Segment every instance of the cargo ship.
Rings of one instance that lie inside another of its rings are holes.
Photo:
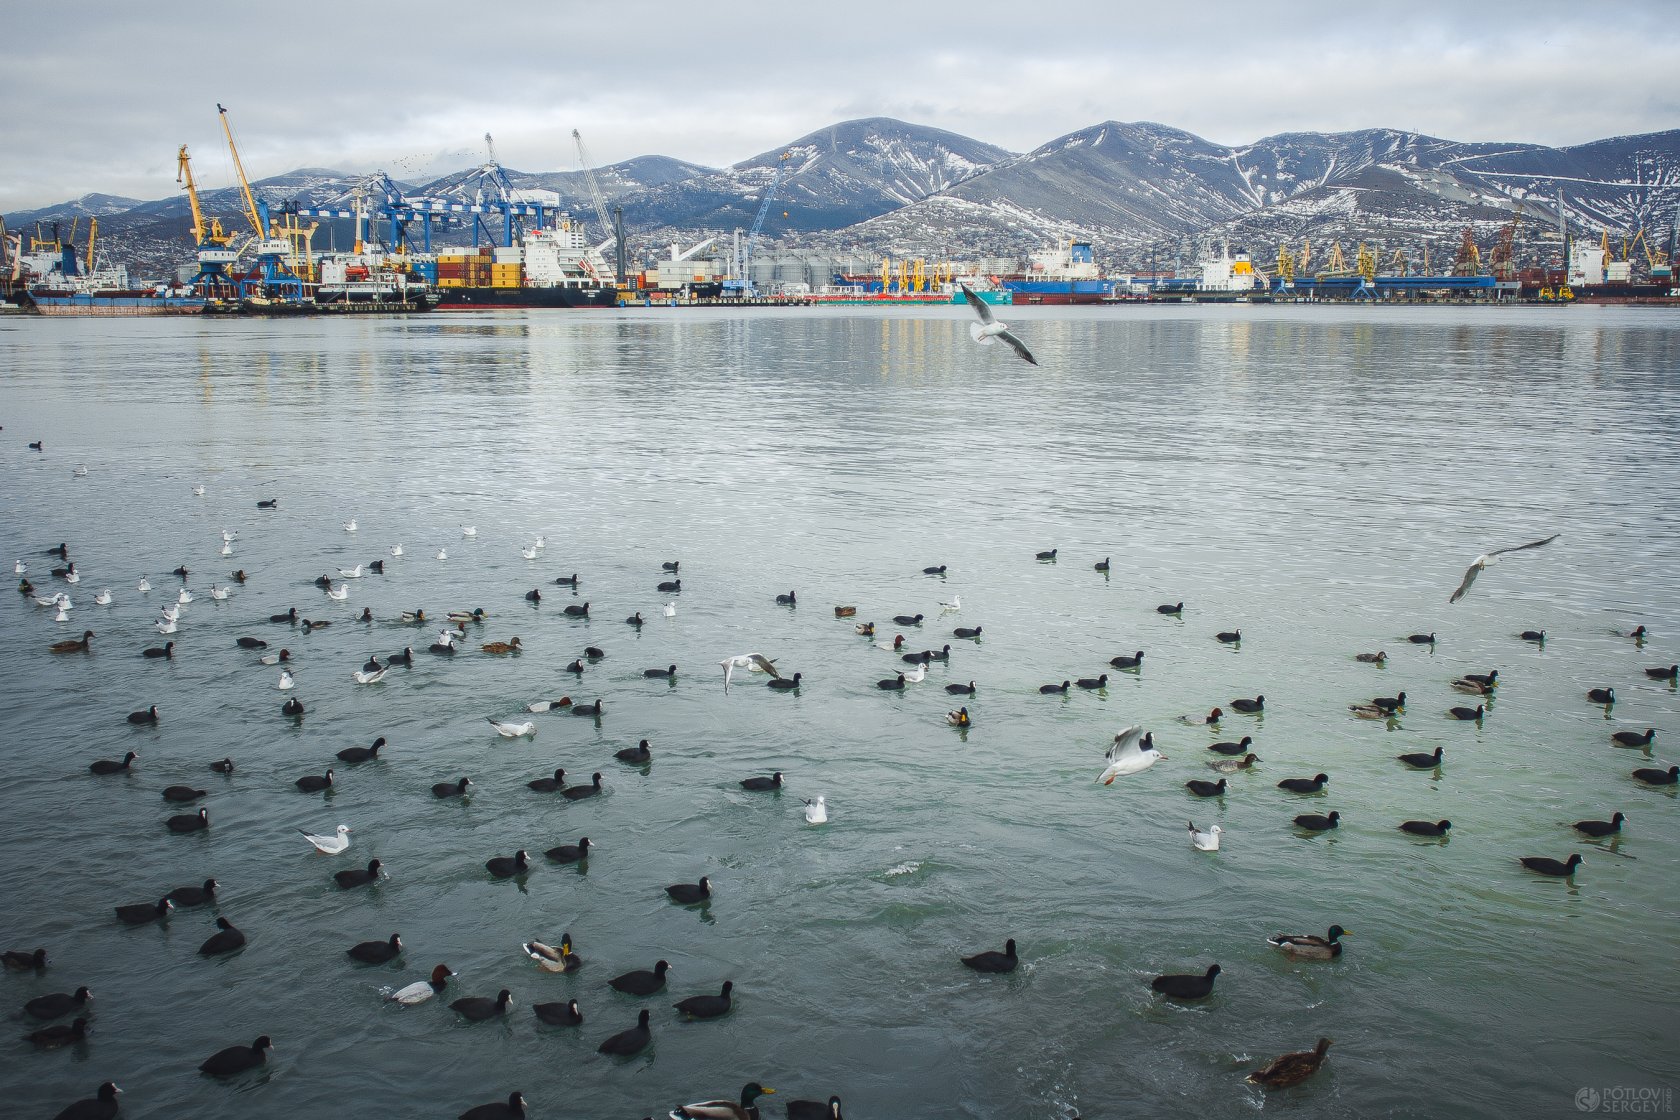
[[[998,287],[1010,291],[1013,304],[1094,304],[1112,298],[1115,287],[1114,281],[1103,277],[1095,261],[1092,243],[1067,239],[1053,249],[1032,253],[1028,270],[1019,274],[996,277]]]
[[[134,284],[123,266],[94,269],[92,242],[95,235],[90,229],[90,243],[85,262],[78,257],[73,234],[61,239],[55,222],[52,240],[32,236],[29,251],[23,251],[19,233],[8,237],[5,256],[10,257],[6,295],[20,310],[54,316],[124,316],[196,314],[203,311],[207,301],[183,288],[161,284]]]
[[[564,308],[613,307],[619,304],[618,288],[600,278],[605,267],[594,260],[580,223],[564,218],[553,227],[530,230],[516,246],[465,250],[440,250],[436,259],[438,309],[445,311],[489,310],[507,308]]]

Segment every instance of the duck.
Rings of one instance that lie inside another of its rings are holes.
[[[62,640],[49,646],[50,652],[56,654],[67,654],[81,652],[88,652],[90,639],[95,636],[93,631],[85,630],[81,638]],[[174,643],[170,643],[171,649]]]
[[[305,792],[320,792],[328,789],[334,784],[334,771],[329,767],[323,775],[307,775],[297,778],[294,783],[299,790]]]
[[[558,946],[552,946],[534,939],[530,942],[522,943],[522,949],[537,965],[539,970],[552,973],[568,973],[576,971],[582,967],[583,961],[575,952],[570,934],[566,931],[563,935]]]
[[[386,997],[387,1001],[408,1005],[412,1005],[427,1001],[445,990],[448,979],[456,975],[446,964],[439,964],[432,970],[428,979],[410,984],[393,992]]]
[[[411,647],[405,647],[400,653],[389,655],[387,659],[389,665],[401,665],[407,667],[412,667],[414,658],[414,653]]]
[[[271,615],[269,621],[275,623],[296,623],[298,620],[298,609],[294,607],[283,613]]]
[[[1194,779],[1187,781],[1184,786],[1197,797],[1213,797],[1222,796],[1226,793],[1228,782],[1224,777],[1215,782],[1210,782]]]
[[[1380,709],[1388,713],[1394,713],[1404,709],[1406,702],[1406,693],[1402,690],[1396,697],[1377,697],[1372,699],[1371,703]]]
[[[402,611],[400,615],[400,622],[408,624],[423,624],[427,619],[426,612],[422,609],[417,609],[412,611]]]
[[[1199,829],[1192,820],[1187,822],[1187,829],[1193,848],[1199,851],[1218,851],[1220,846],[1220,838],[1224,830],[1216,823],[1206,830]]]
[[[527,787],[536,792],[550,793],[563,789],[565,785],[564,778],[565,772],[564,768],[557,768],[554,772],[552,777],[546,777],[532,780],[527,782]]]
[[[1680,784],[1680,766],[1671,766],[1665,770],[1653,768],[1639,768],[1632,771],[1632,777],[1641,782],[1652,785],[1673,785]]]
[[[588,617],[589,603],[586,602],[582,604],[568,604],[563,608],[563,612],[566,616],[573,617]]]
[[[681,590],[681,579],[667,581],[661,581],[656,586],[656,590],[663,593],[679,593]]]
[[[674,679],[677,673],[677,666],[673,664],[665,668],[651,668],[643,670],[643,677],[651,679]]]
[[[454,796],[463,796],[466,792],[468,787],[472,784],[470,778],[463,777],[455,782],[444,782],[436,783],[431,786],[431,791],[434,798],[442,799]]]
[[[1673,682],[1680,679],[1680,663],[1667,668],[1655,667],[1648,667],[1643,670],[1647,678],[1658,680],[1667,680]]]
[[[796,591],[791,590],[785,594],[776,594],[775,601],[778,605],[797,606]]]
[[[801,685],[802,679],[802,672],[795,672],[791,678],[776,677],[766,682],[767,686],[774,690],[789,691],[798,689]]]
[[[198,1068],[205,1073],[218,1076],[227,1076],[243,1072],[265,1064],[268,1051],[272,1049],[272,1042],[269,1036],[261,1035],[248,1046],[229,1046],[219,1051],[200,1064]]]
[[[639,1013],[636,1026],[613,1035],[599,1044],[597,1052],[627,1057],[635,1055],[645,1048],[651,1040],[649,1025],[650,1012],[643,1008]]]
[[[489,873],[495,878],[503,879],[526,873],[530,870],[527,851],[520,849],[512,856],[499,856],[488,859],[484,865]]]
[[[1040,551],[1035,554],[1035,560],[1048,561],[1055,560],[1059,550],[1055,548],[1045,551]]]
[[[720,1017],[731,1010],[733,981],[725,980],[718,995],[699,995],[686,998],[673,1005],[675,1010],[691,1019],[707,1019]]]
[[[1619,636],[1631,638],[1642,642],[1648,635],[1647,628],[1642,624],[1632,631],[1624,632],[1617,632]]]
[[[246,936],[225,917],[218,917],[215,923],[219,931],[212,935],[201,944],[198,950],[199,955],[208,957],[228,953],[244,946],[247,942]]]
[[[235,765],[233,761],[230,757],[225,757],[222,760],[214,761],[209,765],[212,771],[224,774],[229,774],[233,773],[235,769]]]
[[[1277,788],[1296,793],[1315,793],[1320,792],[1329,779],[1328,774],[1320,773],[1312,778],[1287,778],[1277,783]]]
[[[1474,695],[1485,696],[1490,695],[1493,691],[1491,687],[1478,681],[1471,680],[1467,678],[1457,678],[1450,681],[1450,686],[1458,691]]]
[[[52,1120],[115,1120],[118,1114],[119,1106],[116,1096],[123,1091],[113,1082],[108,1081],[100,1084],[95,1097],[77,1100],[59,1112]]]
[[[901,673],[894,678],[886,679],[881,679],[876,682],[876,688],[883,690],[893,690],[902,691],[905,686],[905,675]]]
[[[1437,746],[1432,753],[1408,753],[1397,756],[1397,759],[1409,766],[1420,769],[1427,769],[1440,766],[1444,755],[1443,748]]]
[[[923,615],[918,613],[914,615],[897,615],[892,618],[895,624],[902,626],[920,626],[923,620]]]
[[[1103,674],[1096,678],[1079,678],[1074,682],[1083,689],[1093,690],[1106,688],[1108,678],[1107,674]]]
[[[383,864],[376,858],[369,861],[365,869],[353,868],[336,871],[333,876],[335,882],[342,889],[349,889],[374,883],[383,876]]]
[[[678,572],[680,565],[680,561],[669,561],[662,563],[661,567],[662,571],[674,573]]]
[[[513,722],[509,721],[500,721],[492,717],[486,717],[487,721],[496,731],[499,736],[508,738],[529,737],[534,737],[537,727],[534,721]]]
[[[638,996],[647,996],[664,988],[670,966],[668,962],[662,959],[657,962],[652,970],[633,970],[608,980],[609,986],[615,990],[626,994]]]
[[[1184,606],[1183,600],[1175,604],[1171,605],[1165,604],[1159,605],[1155,608],[1156,612],[1165,615],[1178,615],[1182,613]]]
[[[761,1113],[755,1102],[760,1095],[774,1094],[775,1090],[761,1085],[757,1082],[749,1082],[742,1089],[739,1102],[724,1098],[682,1105],[668,1114],[675,1120],[749,1120],[760,1120]]]
[[[739,784],[744,790],[757,791],[780,790],[783,785],[783,772],[777,771],[770,777],[755,776],[740,780]]]
[[[960,627],[954,628],[953,633],[955,637],[967,639],[979,639],[982,635],[983,627],[977,626],[975,627]]]
[[[79,1016],[70,1025],[58,1024],[36,1030],[22,1037],[39,1049],[53,1049],[85,1040],[89,1021],[86,1017]]]
[[[960,958],[964,965],[976,971],[992,973],[1006,973],[1015,971],[1019,962],[1017,944],[1014,938],[1008,938],[1002,951],[988,950]]]
[[[707,902],[711,897],[711,890],[708,877],[702,876],[697,883],[683,883],[666,886],[665,891],[671,900],[686,905]]]
[[[205,831],[209,828],[207,809],[200,808],[196,814],[180,814],[169,817],[165,822],[166,827],[172,832],[181,834]]]
[[[185,565],[181,565],[172,570],[171,574],[177,576],[184,581],[190,574],[189,570]]]
[[[569,801],[576,801],[599,795],[602,791],[602,784],[603,775],[599,772],[595,772],[592,776],[591,784],[570,786],[560,791],[562,796]]]
[[[1621,827],[1627,818],[1622,812],[1616,811],[1610,821],[1594,820],[1584,820],[1575,822],[1572,827],[1587,836],[1599,838],[1621,832]]]
[[[1208,750],[1227,755],[1235,755],[1247,753],[1252,743],[1252,737],[1244,735],[1239,742],[1220,742],[1209,745]]]
[[[1292,822],[1299,828],[1309,831],[1323,831],[1338,828],[1340,817],[1339,811],[1333,811],[1327,815],[1307,814],[1297,815]]]
[[[1182,715],[1177,718],[1179,722],[1191,725],[1205,725],[1210,726],[1218,724],[1223,714],[1222,708],[1214,707],[1206,717],[1187,715]]]
[[[554,1026],[577,1026],[582,1024],[583,1018],[576,999],[565,1001],[534,1004],[532,1009],[538,1019],[546,1024]]]
[[[1060,685],[1050,684],[1040,685],[1037,691],[1041,694],[1066,694],[1071,687],[1071,681],[1065,680]]]
[[[1096,780],[1102,784],[1109,785],[1118,777],[1141,773],[1167,757],[1154,747],[1152,733],[1143,732],[1141,725],[1133,725],[1116,734],[1113,744],[1104,755],[1108,765]]]
[[[1259,755],[1249,753],[1240,758],[1230,758],[1211,761],[1206,764],[1210,769],[1223,773],[1232,773],[1242,770],[1251,768],[1255,762],[1261,761]]]
[[[577,844],[562,844],[549,849],[545,853],[546,857],[558,863],[567,864],[587,861],[592,842],[585,836],[580,838]]]
[[[88,769],[92,774],[105,775],[120,773],[128,771],[139,757],[136,751],[128,751],[121,761],[102,759],[90,763]]]
[[[1153,990],[1170,998],[1185,1000],[1204,998],[1211,994],[1215,979],[1221,970],[1219,964],[1211,964],[1204,974],[1168,974],[1155,977],[1150,983]]]
[[[624,748],[615,753],[615,758],[628,763],[641,764],[651,761],[650,743],[647,739],[641,739],[636,747]]]
[[[1261,713],[1264,709],[1264,695],[1258,695],[1252,699],[1244,698],[1238,698],[1231,701],[1232,708],[1239,712],[1248,714]]]
[[[1519,861],[1524,868],[1549,877],[1570,877],[1583,861],[1582,857],[1577,853],[1571,855],[1565,863],[1546,857],[1522,857]]]
[[[1429,634],[1415,633],[1407,636],[1407,641],[1414,644],[1429,644],[1433,645],[1436,641],[1436,636],[1434,632],[1427,633]]]
[[[1605,706],[1613,705],[1615,701],[1615,694],[1613,688],[1594,688],[1587,691],[1586,698],[1592,703]]]
[[[1462,706],[1454,706],[1447,711],[1449,718],[1462,721],[1480,721],[1484,715],[1484,705],[1479,705],[1473,709]]]
[[[192,907],[215,901],[218,884],[214,878],[209,878],[200,886],[176,887],[165,896],[177,907]]]
[[[53,993],[33,998],[24,1004],[25,1013],[36,1019],[49,1020],[62,1017],[84,1007],[92,997],[92,991],[85,986],[76,988],[74,993]]]
[[[1544,630],[1535,631],[1533,630],[1524,630],[1519,635],[1520,640],[1535,642],[1543,645],[1546,639],[1546,634]]]
[[[176,803],[189,803],[205,796],[208,791],[185,785],[170,785],[161,792],[164,800]]]
[[[1218,632],[1215,636],[1219,642],[1227,644],[1236,644],[1241,642],[1241,631],[1238,629],[1230,632]]]
[[[895,636],[891,642],[879,642],[875,643],[876,648],[886,651],[896,653],[900,651],[905,642],[904,636],[901,634]]]
[[[289,650],[283,648],[275,654],[267,654],[259,657],[259,663],[266,665],[273,665],[287,662],[290,658]]]
[[[971,717],[965,705],[957,710],[947,712],[947,723],[955,727],[965,728],[971,726]]]
[[[1380,650],[1374,653],[1367,652],[1361,653],[1355,655],[1355,660],[1364,663],[1371,663],[1381,665],[1385,663],[1387,658],[1386,652]]]
[[[309,833],[301,828],[297,830],[318,852],[328,855],[337,855],[347,850],[351,843],[348,835],[353,831],[348,825],[340,824],[332,835],[319,835]]]
[[[1444,819],[1437,822],[1410,820],[1406,821],[1398,826],[1400,830],[1413,835],[1432,837],[1444,837],[1452,826],[1450,821]]]
[[[247,580],[247,576],[243,568],[232,572],[231,577],[236,583],[244,584]]]
[[[972,680],[966,684],[956,683],[946,684],[945,689],[946,693],[952,695],[962,695],[971,696],[976,694],[976,683]]]
[[[457,651],[453,639],[446,639],[444,635],[440,635],[440,640],[432,643],[428,647],[428,652],[442,656],[454,656]]]
[[[377,964],[387,963],[400,955],[402,948],[399,934],[393,933],[389,939],[361,942],[346,950],[347,955],[354,960],[364,963]]]
[[[643,626],[645,621],[642,617],[639,611],[633,615],[626,618],[626,624],[639,628]]]
[[[1112,658],[1109,663],[1112,667],[1122,670],[1132,670],[1140,668],[1144,657],[1144,651],[1139,650],[1132,656],[1122,655]]]
[[[554,580],[554,584],[558,586],[569,586],[575,589],[579,586],[579,575],[575,572],[569,576],[564,576],[558,577]]]
[[[159,722],[158,710],[156,705],[152,705],[147,710],[128,713],[127,722],[131,724],[155,724]]]
[[[566,666],[563,671],[570,672],[575,674],[581,676],[585,668],[581,659],[575,659]]]
[[[603,713],[603,701],[599,700],[589,704],[574,703],[570,709],[572,715],[599,718]]]
[[[1250,1083],[1270,1088],[1287,1088],[1304,1081],[1320,1068],[1332,1043],[1330,1038],[1320,1038],[1313,1050],[1283,1054],[1247,1076],[1246,1080]]]
[[[39,972],[47,968],[48,958],[45,948],[38,948],[32,951],[14,950],[5,951],[0,957],[6,969],[16,971],[33,970]]]
[[[804,816],[807,824],[814,825],[820,825],[828,822],[828,815],[825,798],[820,794],[815,800],[808,799],[804,800]]]
[[[496,641],[483,644],[480,649],[487,654],[502,655],[519,652],[522,647],[521,640],[518,636],[514,636],[508,642]]]
[[[378,758],[379,751],[387,745],[386,737],[380,736],[368,747],[348,747],[337,752],[336,756],[339,760],[352,764],[361,764]]]
[[[1461,679],[1481,684],[1490,689],[1497,687],[1499,679],[1499,673],[1498,669],[1492,669],[1486,674],[1464,674]]]
[[[241,636],[236,638],[236,647],[248,650],[266,649],[269,643],[267,641],[251,636]]]

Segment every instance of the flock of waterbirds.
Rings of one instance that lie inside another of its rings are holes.
[[[25,1004],[24,1014],[46,1023],[26,1037],[44,1050],[86,1041],[92,993],[86,986],[37,997]],[[418,608],[386,621],[423,627],[446,621],[425,655],[443,659],[470,652],[468,634],[496,618],[493,608],[446,612],[440,620]],[[1144,773],[1166,758],[1147,729],[1131,725],[1115,735],[1096,780],[1105,784]],[[951,660],[951,647],[910,651],[902,634],[877,641],[876,624],[864,621],[852,630],[910,667],[875,682],[890,693],[925,682],[930,665]],[[1216,801],[1229,793],[1231,779],[1260,761],[1251,736],[1211,743],[1216,780],[1192,779],[1184,784],[1192,796]],[[217,905],[217,882],[209,878],[200,885],[179,887],[158,900],[116,906],[116,919],[127,926],[168,920],[174,909]],[[726,693],[740,674],[759,674],[772,689],[797,692],[808,680],[764,652],[727,655],[718,663]],[[1313,1049],[1285,1054],[1248,1074],[1255,1085],[1282,1089],[1307,1079],[1324,1063],[1331,1040],[1321,1037]],[[753,1120],[772,1089],[752,1080],[734,1097],[679,1106],[670,1115]],[[1276,934],[1268,943],[1296,960],[1327,961],[1341,957],[1346,929],[1332,923],[1325,934]],[[264,1065],[274,1044],[267,1035],[213,1053],[199,1067],[207,1076],[232,1076]],[[1216,962],[1203,971],[1155,976],[1150,986],[1166,1000],[1200,1000],[1210,996],[1221,970]],[[520,945],[542,973],[573,974],[583,965],[568,932],[551,944],[533,939]],[[1501,683],[1494,670],[1453,679],[1452,688],[1479,698],[1477,707],[1453,706],[1444,717],[1480,722]],[[291,654],[268,637],[239,635],[232,648],[279,670],[278,690],[292,692]],[[603,791],[601,771],[580,785],[559,770],[526,783],[534,791],[582,802]],[[181,630],[182,612],[194,599],[184,564],[172,573],[181,583],[159,614],[158,631],[188,643],[192,627]],[[17,560],[18,589],[62,623],[77,609],[68,591],[45,593],[32,583],[29,561]],[[702,1021],[731,1013],[733,981],[725,981],[720,992],[691,995],[674,1005],[679,1016]],[[615,990],[640,998],[663,992],[669,967],[662,959],[651,968],[628,971],[607,982]],[[447,993],[454,972],[438,963],[426,977],[388,994],[392,1002],[410,1006]],[[502,1019],[516,1003],[506,988],[493,996],[464,996],[449,1004],[464,1020]],[[412,668],[420,656],[410,647],[390,657],[373,656],[348,672],[357,685],[378,685],[395,668]],[[643,1008],[634,1025],[601,1041],[604,1055],[639,1054],[652,1040],[651,1014]],[[1180,721],[1218,734],[1226,711],[1255,715],[1265,711],[1265,696],[1239,697]],[[989,949],[961,958],[961,965],[985,973],[1011,973],[1022,959],[1014,937],[1001,950]],[[530,702],[525,716],[549,713],[605,718],[603,700],[585,703],[563,696]],[[1350,703],[1354,716],[1394,722],[1406,713],[1406,692]],[[533,1004],[535,1018],[554,1027],[582,1027],[586,1020],[577,999]],[[69,1105],[60,1118],[117,1116],[117,1086],[106,1081],[95,1097]],[[346,947],[351,960],[373,964],[395,961],[406,947],[395,935]],[[329,602],[343,602],[349,581],[386,573],[382,560],[317,579]],[[206,957],[238,952],[247,938],[225,915],[216,917],[217,931],[198,950]],[[378,884],[384,872],[378,859],[336,871],[333,881],[345,892]],[[303,833],[304,842],[325,855],[342,856],[354,845],[354,828],[341,824],[330,834]],[[674,905],[706,906],[714,899],[708,877],[664,886]],[[1539,548],[1557,536],[1478,556],[1449,602],[1462,600],[1479,574],[1503,555]],[[533,866],[527,850],[486,859],[485,870],[494,879],[522,878]],[[1568,877],[1584,862],[1577,852],[1564,861],[1544,856],[1519,856],[1521,867],[1540,875]],[[525,1098],[519,1092],[462,1113],[473,1120],[525,1116]],[[66,543],[49,550],[47,578],[73,588],[81,579]],[[841,1118],[840,1098],[790,1101],[788,1116]],[[51,966],[46,949],[6,951],[6,968],[40,974]],[[306,632],[344,619],[309,618],[293,608],[269,616],[268,624]],[[537,735],[539,722],[530,718],[486,716],[497,735],[513,738]],[[211,829],[206,807],[166,817],[167,831],[187,834]],[[1186,829],[1195,851],[1218,852],[1225,830],[1217,822],[1204,829],[1191,820]],[[1580,820],[1573,829],[1587,839],[1614,836],[1627,818],[1618,810],[1607,820]],[[1105,689],[1107,673],[1043,684],[1040,694]],[[1277,787],[1293,795],[1323,795],[1330,776],[1284,778]],[[547,849],[545,858],[562,865],[589,860],[590,839]],[[93,654],[97,635],[91,630],[48,646],[53,655]],[[87,770],[105,776],[133,772],[139,753],[130,750],[122,759],[94,759]],[[1292,824],[1304,834],[1335,829],[1340,813],[1294,815]],[[369,746],[345,748],[336,758],[351,767],[381,759],[382,737]],[[1405,767],[1440,773],[1446,751],[1398,755]],[[680,562],[664,562],[656,589],[664,597],[682,592]],[[1680,768],[1635,768],[1632,778],[1648,785],[1674,785]],[[478,644],[482,656],[517,656],[525,646],[517,636]],[[1396,827],[1414,836],[1444,837],[1452,823],[1407,820]],[[176,784],[161,791],[167,802],[190,805],[207,797],[207,790]],[[335,770],[297,777],[297,790],[317,794],[334,786]],[[746,791],[781,791],[785,776],[780,772],[739,780]],[[463,797],[473,782],[465,776],[431,786],[436,798]],[[616,761],[643,766],[653,755],[649,741],[616,752]],[[804,799],[804,819],[813,826],[829,822],[825,797]],[[131,724],[167,726],[167,715],[154,705],[126,715]],[[1116,673],[1138,673],[1147,654],[1142,649],[1110,660]],[[564,670],[580,679],[586,665],[607,656],[593,645]],[[1614,734],[1615,745],[1649,747],[1656,732]],[[139,651],[147,658],[173,659],[177,640]],[[952,696],[975,697],[982,687],[975,681],[945,685]],[[947,723],[966,729],[974,718],[966,705],[946,714]],[[297,697],[287,696],[281,715],[300,720],[307,710]],[[1588,692],[1588,703],[1614,705],[1613,685]],[[980,642],[981,627],[952,626],[951,638]],[[1646,667],[1647,677],[1674,682],[1680,667]],[[939,603],[939,621],[955,621],[962,599]],[[542,558],[545,542],[541,538],[519,550],[528,561]],[[208,768],[231,776],[237,763],[227,758],[207,761]],[[678,679],[679,666],[645,669],[645,676]],[[588,600],[561,608],[567,617],[589,617]],[[583,580],[573,572],[551,584],[577,592]],[[893,616],[900,628],[921,627],[924,614]],[[1241,629],[1214,633],[1220,643],[1241,645]],[[1386,665],[1386,652],[1352,654],[1361,662]],[[779,606],[798,607],[796,590],[774,595]],[[1182,618],[1184,602],[1157,606],[1158,613]],[[230,555],[238,534],[224,530],[220,555]],[[998,336],[1031,361],[1020,342],[999,329]],[[1418,633],[1408,641],[1433,646],[1437,635]],[[143,575],[135,587],[142,596],[157,591]],[[924,575],[946,577],[947,565],[924,567]],[[540,603],[541,587],[522,593],[525,602]],[[1642,646],[1648,635],[1642,625],[1628,634]],[[216,581],[210,597],[224,600],[229,590]],[[623,621],[632,627],[645,625],[639,610]],[[1039,562],[1057,562],[1054,549],[1036,554]],[[838,606],[835,616],[851,619],[857,608]],[[1545,642],[1544,633],[1524,631],[1522,640]],[[259,500],[258,509],[276,510],[278,498]],[[114,594],[106,588],[94,603],[108,606]],[[232,584],[247,582],[241,568],[227,576]],[[677,612],[674,599],[661,608],[668,618]],[[367,609],[352,620],[374,621]],[[981,303],[982,322],[994,325]]]

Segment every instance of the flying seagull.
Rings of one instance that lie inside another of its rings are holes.
[[[1493,551],[1477,557],[1469,566],[1460,585],[1449,598],[1449,603],[1456,603],[1465,596],[1482,570],[1503,554],[1541,547],[1555,541],[1562,534],[1554,534],[1550,537],[1522,545]]]
[[[754,653],[731,656],[719,662],[725,673],[725,688],[727,693],[735,669],[747,669],[767,673],[777,679],[781,679],[772,662],[761,655]]]
[[[989,305],[965,284],[959,284],[966,300],[979,316],[980,324],[970,324],[970,332],[974,340],[984,345],[990,345],[994,339],[1000,339],[1009,345],[1017,355],[1030,364],[1037,365],[1037,361],[1025,345],[1007,329],[1007,324],[995,321]]]

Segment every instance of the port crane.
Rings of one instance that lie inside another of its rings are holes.
[[[602,229],[604,240],[596,251],[600,251],[614,240],[615,234],[609,219],[605,199],[592,167],[592,162],[579,130],[574,127],[572,134],[583,175]]]
[[[225,232],[219,217],[205,218],[191,167],[188,145],[182,144],[178,152],[177,182],[187,191],[192,217],[192,229],[199,269],[188,286],[199,295],[229,294],[236,286],[226,269],[236,261],[238,255],[232,244],[238,235]]]
[[[766,190],[745,243],[742,243],[737,232],[733,276],[723,284],[725,294],[754,299],[758,294],[750,276],[751,255],[770,208],[793,154],[791,150],[783,152],[778,159],[774,173]]]
[[[254,240],[246,247],[255,249],[260,278],[260,291],[250,291],[259,286],[247,280],[242,286],[248,294],[287,300],[301,300],[303,296],[303,280],[294,269],[292,262],[295,256],[292,240],[286,236],[276,236],[269,217],[267,203],[257,198],[252,190],[233,137],[227,109],[218,102],[217,108],[238,180],[244,205],[244,214],[254,231]]]

